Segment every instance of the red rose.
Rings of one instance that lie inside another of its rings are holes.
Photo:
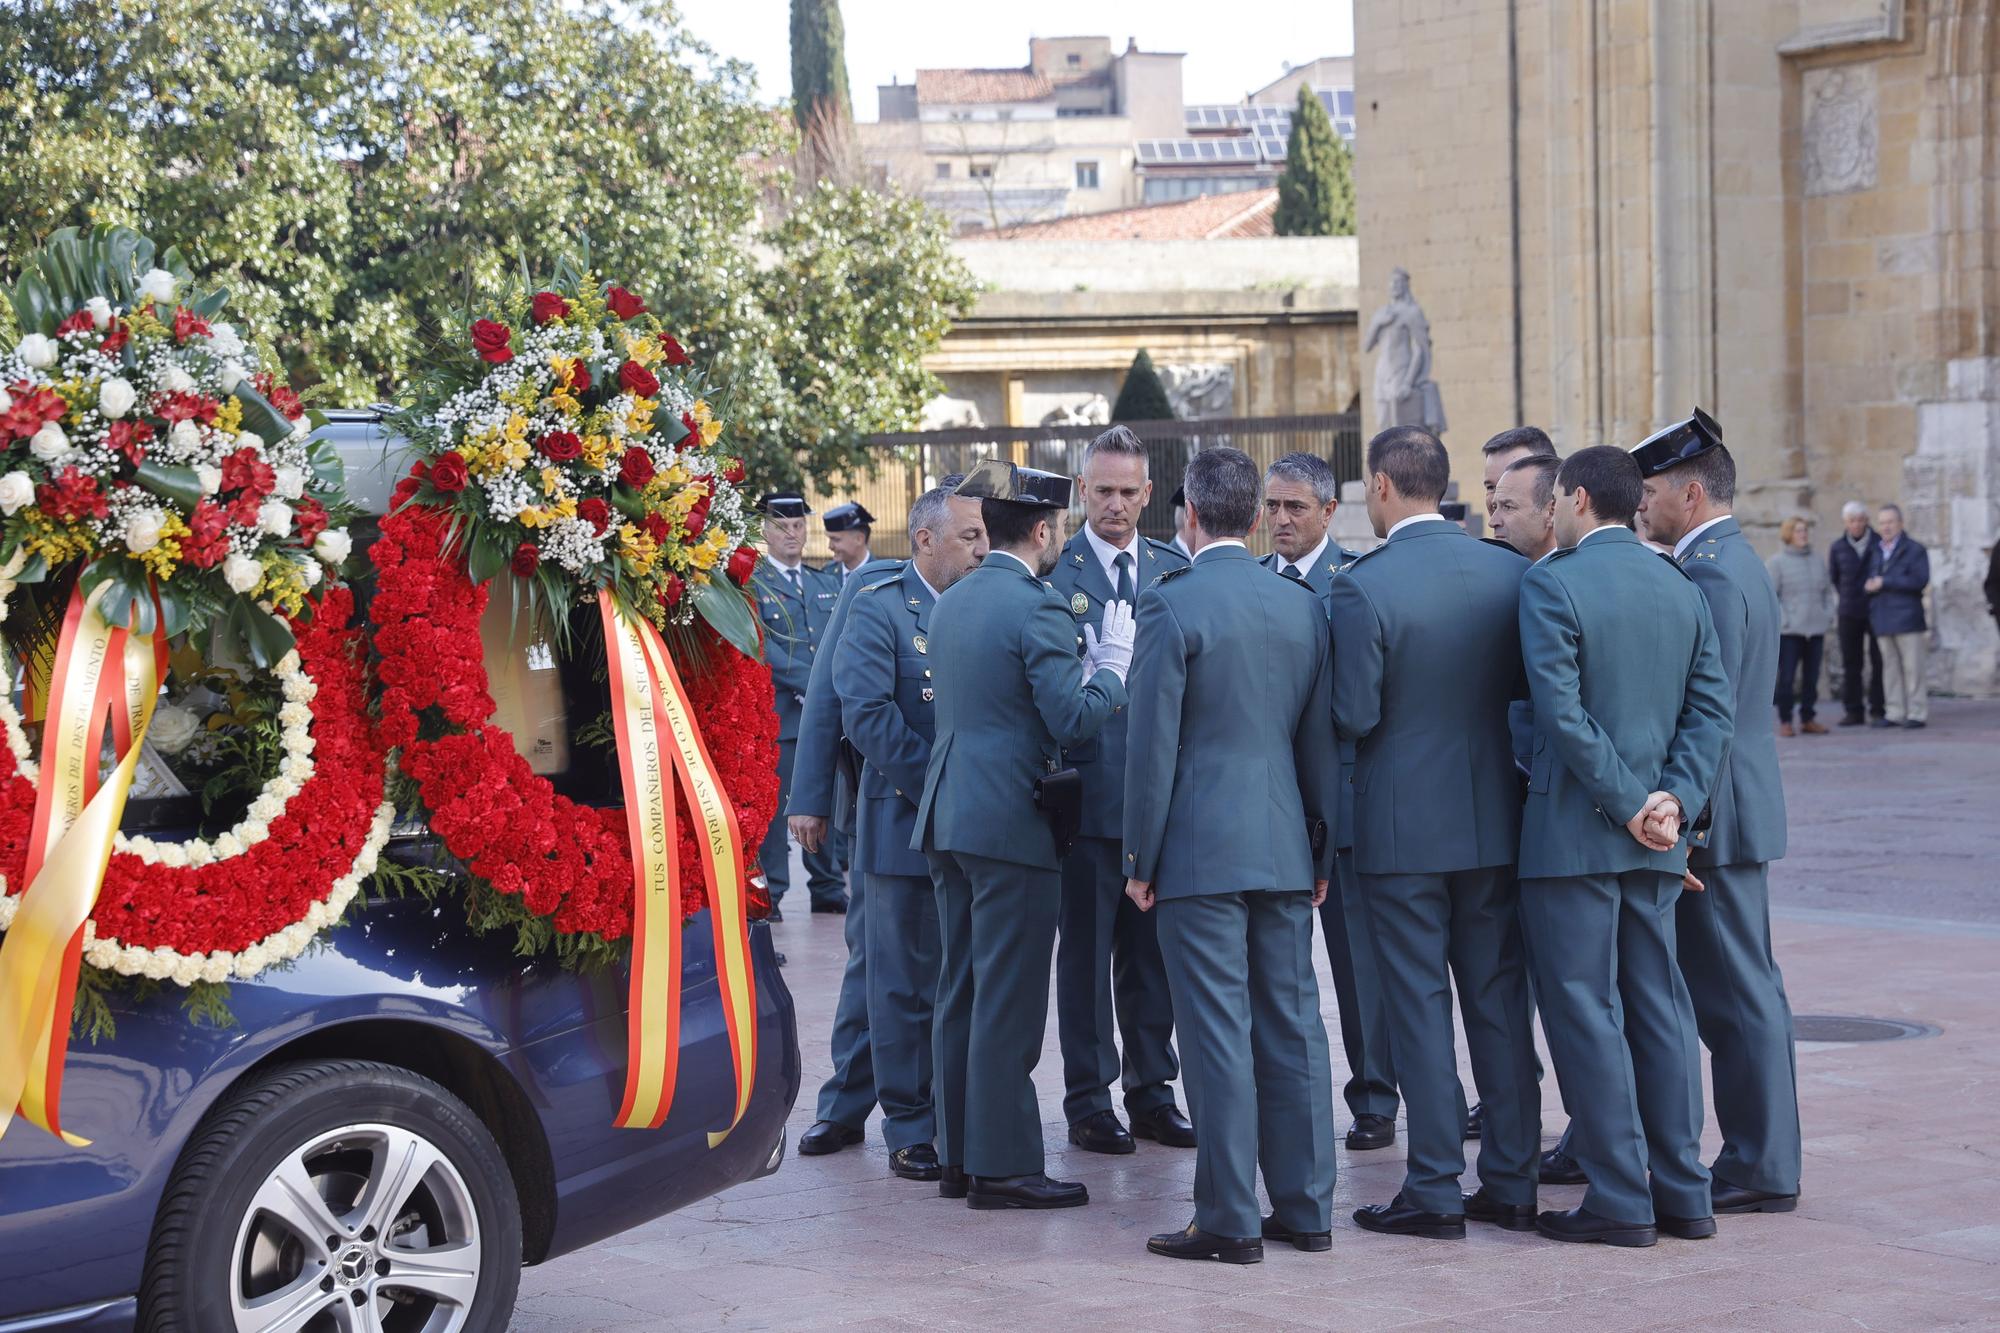
[[[54,332],[55,338],[61,338],[70,333],[90,330],[94,328],[94,322],[87,310],[80,310],[58,324]]]
[[[722,474],[725,481],[733,485],[740,485],[745,479],[747,474],[744,462],[740,459],[730,459],[727,467]]]
[[[523,541],[516,549],[511,558],[510,565],[512,572],[519,577],[527,577],[533,575],[538,568],[540,561],[539,549],[532,543]]]
[[[706,497],[694,506],[686,516],[683,522],[683,530],[686,540],[698,538],[705,529],[710,502]]]
[[[590,523],[600,537],[608,529],[610,516],[609,506],[602,498],[592,497],[580,502],[577,509],[577,517],[583,521]]]
[[[592,377],[587,365],[580,359],[572,363],[570,373],[570,388],[572,392],[580,394],[588,390],[592,385]]]
[[[582,441],[575,433],[563,431],[547,432],[536,441],[536,449],[553,462],[566,462],[576,460],[581,454]]]
[[[259,372],[254,378],[253,383],[258,392],[289,420],[297,421],[305,414],[301,399],[287,385],[277,380],[273,372]]]
[[[208,336],[212,333],[209,324],[184,306],[176,306],[171,323],[172,332],[175,342],[185,344],[190,337],[197,335]]]
[[[630,393],[643,398],[653,398],[658,394],[660,386],[658,379],[645,367],[629,359],[620,367],[619,378],[621,386]]]
[[[621,458],[620,473],[622,481],[636,489],[644,487],[654,478],[656,468],[650,454],[642,448],[628,447]]]
[[[536,293],[532,299],[531,310],[531,318],[537,326],[545,325],[553,320],[565,318],[571,313],[569,303],[561,296],[552,292],[542,291]]]
[[[739,546],[731,555],[727,563],[726,572],[733,581],[740,585],[747,584],[755,568],[759,555],[753,548],[746,546]]]
[[[608,307],[621,321],[629,320],[647,311],[642,300],[623,287],[613,285],[606,291],[606,302]]]
[[[692,359],[680,343],[671,335],[662,334],[660,339],[667,364],[676,367],[689,364]]]
[[[273,468],[261,458],[256,448],[245,446],[225,457],[222,464],[222,489],[239,491],[254,502],[267,497],[275,487],[275,473]]]
[[[474,346],[481,359],[493,364],[503,364],[512,360],[515,355],[510,345],[511,330],[506,324],[480,318],[471,325],[471,335]]]
[[[664,606],[670,608],[678,604],[683,598],[685,591],[685,581],[677,574],[670,574],[659,595],[660,603]]]
[[[113,449],[126,457],[135,467],[143,461],[146,453],[145,444],[154,437],[153,426],[142,420],[128,418],[112,422],[107,432],[107,444]]]
[[[460,453],[453,449],[438,457],[432,465],[430,476],[433,485],[441,492],[455,493],[463,490],[469,481],[469,473],[464,459]]]

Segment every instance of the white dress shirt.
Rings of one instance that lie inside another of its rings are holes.
[[[1086,524],[1084,530],[1086,541],[1102,567],[1109,585],[1115,590],[1118,583],[1117,571],[1115,562],[1118,555],[1125,554],[1132,557],[1132,579],[1136,595],[1139,578],[1137,559],[1139,552],[1139,540],[1136,531],[1132,534],[1131,546],[1124,548],[1115,547],[1101,537]]]
[[[1239,539],[1226,538],[1212,540],[1204,545],[1196,554],[1196,559],[1212,550],[1231,546],[1241,548],[1246,548],[1245,542]]]
[[[1452,522],[1439,513],[1423,513],[1409,516],[1392,525],[1385,536],[1385,540],[1394,536],[1398,531],[1418,523],[1429,522]]]
[[[1632,531],[1625,524],[1609,523],[1598,526],[1578,540],[1578,545],[1600,532],[1616,529],[1627,531]]]
[[[1306,579],[1309,571],[1316,567],[1331,543],[1330,530],[1313,549],[1297,561],[1287,561],[1281,556],[1279,557],[1278,572],[1283,573],[1291,572],[1301,579]]]
[[[1022,558],[1010,551],[996,550],[990,553],[1013,560],[1023,568],[1032,577],[1039,578],[1034,569]]]

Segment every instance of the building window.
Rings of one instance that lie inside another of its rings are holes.
[[[936,179],[944,180],[952,178],[952,164],[944,160],[935,164],[934,173]]]
[[[1014,113],[1011,108],[1001,108],[996,113],[997,119],[1001,121],[1012,121]]]
[[[1074,68],[1080,68],[1082,64],[1082,58],[1080,54],[1072,52],[1066,54],[1066,62],[1069,67]]]
[[[976,180],[988,180],[992,178],[994,173],[993,163],[971,163],[969,167],[969,176]]]
[[[1075,188],[1082,190],[1095,190],[1100,188],[1099,165],[1098,161],[1078,161],[1074,163],[1075,179]]]

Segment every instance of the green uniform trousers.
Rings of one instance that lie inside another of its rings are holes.
[[[928,879],[911,876],[867,874],[867,1018],[876,1096],[882,1108],[884,1139],[891,1152],[934,1140],[935,1126],[932,1098],[933,1012],[939,969],[939,932],[935,890]]]
[[[1063,862],[1060,937],[1056,961],[1056,1004],[1065,1082],[1064,1114],[1071,1124],[1113,1108],[1108,1088],[1121,1077],[1127,1113],[1141,1115],[1171,1103],[1179,1068],[1172,1045],[1173,1013],[1154,915],[1139,910],[1124,894],[1125,875],[1118,841],[1087,837],[1079,839]],[[1113,1038],[1114,1013],[1124,1052]]]
[[[1357,886],[1351,848],[1337,851],[1335,879],[1319,911],[1338,1009],[1338,1022],[1349,1074],[1341,1092],[1352,1117],[1370,1114],[1392,1119],[1397,1115],[1399,1100],[1389,1041],[1386,1009],[1383,1003],[1376,948]]]
[[[1635,1225],[1653,1223],[1657,1212],[1684,1219],[1711,1215],[1709,1174],[1699,1155],[1703,1108],[1698,1039],[1692,1003],[1675,956],[1675,904],[1682,891],[1679,875],[1642,869],[1618,873],[1521,880],[1521,914],[1532,943],[1543,1021],[1570,1118],[1569,1149],[1589,1179],[1582,1206],[1598,1216]]]
[[[861,1130],[877,1101],[868,1022],[868,983],[866,953],[867,905],[863,876],[855,875],[843,927],[847,958],[836,1002],[831,1038],[832,1072],[819,1091],[815,1119],[832,1121]]]
[[[1052,958],[1060,901],[1060,872],[966,853],[927,851],[935,893],[941,950],[934,1021],[933,1089],[940,1160],[981,1178],[1037,1174],[1045,1170],[1040,1116],[1033,1076],[1045,1035]]]
[[[1330,1231],[1336,1174],[1329,1053],[1313,962],[1312,907],[1307,892],[1242,892],[1170,898],[1157,903],[1160,941],[1171,988],[1190,1114],[1198,1132],[1194,1225],[1213,1234],[1241,1239],[1261,1235],[1256,1183],[1259,1166],[1278,1221],[1296,1232]]]
[[[1707,891],[1683,894],[1677,907],[1678,959],[1692,997],[1700,1038],[1710,1053],[1712,1090],[1723,1147],[1712,1168],[1714,1178],[1732,1185],[1779,1194],[1797,1194],[1801,1185],[1802,1148],[1791,1010],[1771,944],[1766,863],[1694,867]]]
[[[1458,1078],[1452,1002],[1455,981],[1476,1086],[1485,1109],[1478,1156],[1478,1177],[1491,1198],[1506,1205],[1532,1205],[1536,1198],[1540,1119],[1530,1004],[1512,868],[1505,865],[1438,874],[1358,875],[1374,936],[1393,1061],[1405,1100],[1407,1120],[1406,1173],[1401,1193],[1410,1205],[1432,1213],[1455,1215],[1462,1211],[1459,1178],[1465,1167],[1463,1090]]]
[[[766,878],[770,899],[774,906],[780,905],[790,886],[789,869],[790,847],[787,810],[797,746],[796,739],[780,740],[778,773],[780,780],[779,802],[759,849],[758,860]],[[831,831],[818,852],[801,852],[808,880],[808,890],[812,903],[838,902],[846,893],[844,857],[837,853]]]

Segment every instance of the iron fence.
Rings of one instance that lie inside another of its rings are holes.
[[[840,484],[809,492],[815,510],[856,499],[876,518],[870,545],[875,555],[897,557],[909,554],[906,512],[920,494],[944,475],[964,472],[981,460],[999,458],[1072,476],[1078,474],[1088,442],[1106,428],[1101,423],[1023,427],[975,427],[871,435],[865,442],[878,454],[874,470]],[[1173,537],[1172,494],[1179,486],[1189,458],[1204,447],[1229,446],[1245,451],[1263,469],[1285,453],[1310,452],[1330,460],[1341,483],[1362,477],[1359,415],[1349,413],[1125,423],[1147,448],[1154,493],[1139,522],[1143,533],[1163,541]],[[829,557],[824,534],[814,522],[807,546],[807,557],[819,561]],[[1261,551],[1269,548],[1261,529],[1252,545]]]

